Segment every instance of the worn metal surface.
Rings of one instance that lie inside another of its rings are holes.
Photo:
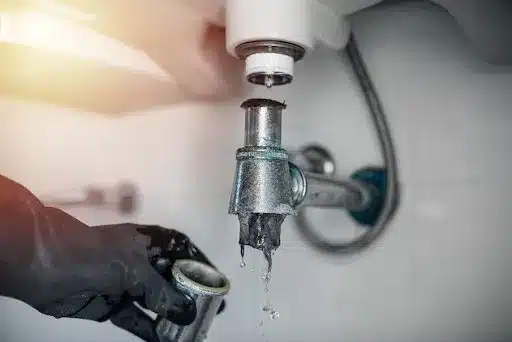
[[[266,213],[289,215],[296,213],[293,208],[291,187],[290,174],[286,151],[279,149],[270,152],[268,148],[254,147],[246,147],[238,150],[236,157],[237,161],[236,172],[229,211],[230,214],[237,214]]]
[[[197,311],[197,315],[195,320],[191,325],[185,326],[181,326],[164,319],[159,321],[157,325],[156,330],[158,337],[161,342],[201,342],[205,340],[209,329],[218,311],[224,296],[230,291],[230,283],[227,277],[212,267],[194,260],[177,260],[173,266],[172,270],[173,282],[178,289],[194,299]]]
[[[245,111],[245,132],[244,147],[238,149],[236,156],[237,161],[236,170],[229,208],[229,213],[238,215],[240,224],[239,240],[242,256],[246,245],[262,251],[267,259],[270,269],[272,264],[271,255],[280,245],[281,226],[287,215],[297,215],[297,210],[306,207],[341,208],[351,211],[362,211],[370,205],[374,191],[368,184],[355,180],[340,180],[332,177],[335,171],[335,165],[332,155],[322,146],[307,146],[294,154],[293,160],[299,163],[299,167],[290,161],[287,151],[281,148],[281,132],[282,112],[286,107],[283,103],[266,99],[250,99],[241,104]]]
[[[229,213],[238,215],[240,222],[240,231],[239,242],[241,246],[249,246],[263,251],[270,265],[270,259],[271,251],[279,248],[281,225],[287,215],[295,214],[289,165],[287,152],[281,148],[281,122],[282,110],[287,107],[282,103],[266,99],[249,99],[243,103],[242,107],[245,111],[245,146],[237,151],[236,157],[237,161],[235,176],[229,209]]]

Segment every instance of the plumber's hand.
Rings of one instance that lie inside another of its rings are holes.
[[[90,227],[60,210],[46,207],[28,190],[7,178],[0,176],[0,295],[11,297],[27,303],[42,313],[56,317],[78,318],[99,321],[108,320],[147,341],[157,341],[152,320],[134,305],[134,302],[179,324],[190,324],[195,317],[195,305],[170,285],[161,274],[169,274],[168,270],[176,259],[194,259],[209,263],[201,251],[182,233],[157,226],[149,226],[130,224]]]

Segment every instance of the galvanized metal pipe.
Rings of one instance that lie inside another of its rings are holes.
[[[371,189],[365,184],[352,180],[341,180],[326,176],[309,172],[304,172],[306,180],[306,194],[300,206],[303,207],[336,208],[343,208],[352,211],[364,210],[369,204],[372,197]]]
[[[281,146],[281,132],[282,110],[281,106],[261,106],[259,107],[248,107],[246,111],[245,126],[245,146],[275,147],[278,148]]]
[[[181,291],[193,299],[195,302],[197,313],[196,318],[192,324],[187,326],[181,326],[164,319],[160,320],[157,325],[156,330],[158,337],[161,342],[201,342],[205,340],[209,329],[218,311],[224,296],[230,291],[230,283],[227,277],[212,267],[203,263],[192,260],[177,260],[173,266],[172,273],[174,285]]]
[[[280,246],[281,225],[287,215],[296,215],[293,204],[290,174],[287,151],[281,148],[281,129],[282,111],[286,108],[285,104],[269,99],[254,98],[246,100],[241,106],[245,112],[245,131],[244,146],[237,150],[236,157],[237,162],[232,192],[229,207],[229,213],[238,215],[240,226],[239,242],[242,256],[246,245],[262,251],[268,262],[268,268],[271,269],[271,252]]]

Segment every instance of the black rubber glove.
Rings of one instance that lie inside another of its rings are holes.
[[[60,210],[46,207],[27,189],[7,178],[0,176],[0,295],[19,299],[43,313],[58,318],[62,317],[77,318],[99,321],[111,320],[114,324],[148,341],[158,341],[154,331],[155,322],[133,303],[138,304],[178,324],[185,325],[193,321],[196,313],[194,303],[172,287],[166,278],[175,259],[194,259],[211,264],[200,250],[189,241],[188,237],[176,231],[160,227],[130,224],[90,227]]]

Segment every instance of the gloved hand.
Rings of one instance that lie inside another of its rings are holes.
[[[111,320],[114,324],[148,341],[158,341],[154,329],[156,323],[133,303],[138,304],[178,324],[185,325],[193,321],[196,313],[194,303],[171,286],[165,278],[176,259],[193,259],[211,264],[201,251],[182,233],[157,226],[126,224],[90,227],[60,210],[46,207],[28,190],[7,178],[0,176],[0,295],[16,298],[30,305],[42,313],[56,317],[78,318],[99,321]]]

